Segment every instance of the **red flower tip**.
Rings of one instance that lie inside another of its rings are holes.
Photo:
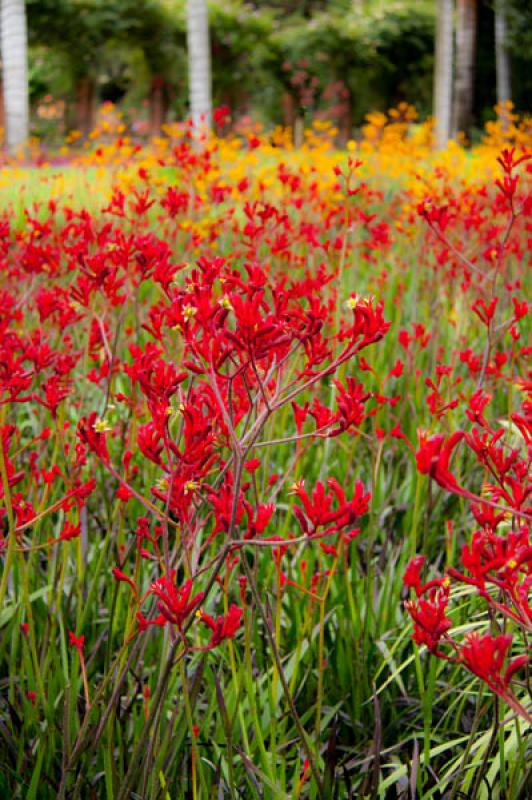
[[[65,541],[69,541],[76,538],[80,535],[80,524],[74,526],[70,521],[66,521],[62,531],[59,537],[60,540]]]
[[[407,566],[403,578],[403,583],[405,587],[414,589],[419,597],[421,586],[420,576],[425,560],[425,556],[418,555],[411,560]]]
[[[132,589],[135,594],[137,590],[135,584],[131,578],[127,576],[124,572],[117,567],[114,567],[112,570],[113,577],[119,582],[124,582],[128,584]]]
[[[72,632],[69,632],[69,644],[77,649],[80,656],[84,653],[83,652],[85,638],[84,634],[78,637]]]
[[[34,706],[36,705],[36,701],[37,697],[36,692],[31,690],[26,692],[26,696]]]

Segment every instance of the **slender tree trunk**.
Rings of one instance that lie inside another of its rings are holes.
[[[168,100],[167,91],[164,78],[161,76],[155,76],[152,80],[150,92],[149,104],[150,110],[150,132],[152,136],[156,136],[160,134],[162,127],[166,121],[168,108]]]
[[[351,94],[348,90],[340,105],[338,123],[338,137],[340,146],[345,147],[350,137],[352,124],[352,101]]]
[[[83,136],[87,136],[93,128],[94,84],[93,80],[88,76],[84,76],[77,81],[75,92],[76,96],[75,100],[76,110],[76,128],[81,132]]]
[[[303,144],[304,140],[304,132],[305,130],[303,117],[297,114],[294,124],[293,142],[296,149],[300,149]]]
[[[511,74],[510,61],[507,44],[506,0],[496,0],[495,11],[495,38],[496,72],[497,104],[503,104],[511,101]]]
[[[446,147],[450,136],[453,68],[453,0],[437,0],[434,85],[435,144],[438,149]]]
[[[474,67],[476,47],[477,15],[477,0],[457,0],[456,60],[455,98],[453,128],[455,134],[461,131],[468,133],[471,127],[472,119],[474,87]]]
[[[289,92],[285,92],[282,96],[281,104],[283,115],[283,124],[285,128],[290,128],[293,138],[293,132],[296,115],[294,96]]]
[[[190,113],[195,128],[210,127],[212,110],[211,91],[211,67],[207,4],[206,0],[187,0],[187,35],[189,79]]]
[[[1,49],[3,80],[3,93],[6,134],[6,144],[9,151],[13,152],[27,141],[29,133],[29,100],[27,54],[27,33],[25,7],[24,0],[1,0]]]
[[[5,130],[5,123],[4,102],[4,96],[3,81],[0,75],[0,129]]]

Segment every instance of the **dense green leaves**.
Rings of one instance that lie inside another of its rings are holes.
[[[434,24],[434,3],[399,0],[385,3],[372,0],[354,3],[349,0],[262,3],[239,0],[212,0],[209,4],[214,104],[229,104],[235,113],[250,112],[267,123],[293,123],[293,115],[307,117],[317,112],[340,119],[343,114],[349,126],[360,125],[368,108],[385,110],[404,100],[415,105],[423,117],[431,113]],[[81,76],[90,76],[97,84],[118,83],[133,103],[148,94],[151,78],[159,75],[172,90],[169,100],[177,118],[186,112],[185,0],[27,0],[30,41],[34,46],[32,62],[33,97],[50,93],[68,100],[73,94],[65,90],[65,71],[70,75],[72,87]],[[507,7],[517,106],[527,93],[527,66],[531,58],[529,11],[521,0],[509,0]],[[482,118],[494,104],[493,5],[486,0],[480,6],[477,120]],[[59,57],[63,68],[59,77],[35,56],[44,47],[53,54],[52,63]]]

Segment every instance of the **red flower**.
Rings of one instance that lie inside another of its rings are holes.
[[[210,649],[220,644],[223,640],[234,637],[240,625],[243,614],[243,609],[233,604],[229,608],[227,615],[220,616],[216,619],[202,612],[200,618],[212,631],[212,635],[206,648]]]
[[[347,338],[351,340],[349,347],[355,347],[355,353],[363,348],[382,339],[389,328],[391,323],[385,321],[383,314],[384,305],[382,301],[374,305],[373,298],[366,298],[353,294],[347,301],[348,308],[352,311],[353,317],[352,325],[341,333],[338,338],[341,341]]]
[[[494,297],[488,306],[482,298],[477,299],[471,308],[474,312],[485,325],[489,326],[494,315],[498,301],[498,297]]]
[[[355,484],[353,498],[348,502],[344,491],[336,479],[328,478],[327,484],[331,491],[327,492],[322,482],[318,480],[310,498],[302,482],[294,485],[293,491],[301,501],[303,508],[295,505],[293,511],[304,533],[314,535],[323,527],[322,535],[329,535],[346,527],[353,524],[356,518],[367,513],[369,506],[370,494],[365,492],[363,485],[359,480]]]
[[[85,639],[84,635],[77,637],[73,632],[69,632],[69,644],[77,649],[81,657],[83,655],[83,651]]]
[[[413,588],[418,596],[421,594],[421,585],[420,574],[426,559],[425,556],[418,555],[414,557],[407,566],[403,578],[403,584],[408,588]]]
[[[13,464],[8,458],[8,453],[13,435],[17,429],[11,425],[5,425],[0,428],[0,445],[3,449],[5,467],[7,475],[7,480],[9,487],[15,486],[23,480],[25,476],[24,470],[15,471]],[[3,482],[0,482],[0,499],[4,496]]]
[[[242,501],[247,517],[247,530],[244,538],[249,539],[253,539],[262,534],[269,523],[275,511],[275,505],[271,503],[269,504],[263,504],[259,503],[255,510],[249,502],[245,500]]]
[[[192,582],[189,578],[180,589],[174,583],[174,573],[170,577],[163,577],[155,581],[150,588],[150,593],[158,597],[157,607],[166,620],[174,624],[180,629],[185,621],[193,611],[202,601],[204,594],[200,592],[191,597],[192,587]]]
[[[69,541],[76,538],[80,535],[80,524],[74,526],[71,522],[67,520],[64,525],[60,535],[58,539],[65,541]]]
[[[449,597],[449,588],[445,584],[429,593],[428,597],[420,597],[417,602],[407,600],[405,607],[414,621],[414,630],[413,639],[418,644],[425,644],[430,652],[442,656],[443,654],[438,650],[440,641],[451,627],[451,620],[445,615]]]
[[[481,636],[475,632],[465,636],[465,642],[459,652],[458,657],[469,670],[486,682],[490,689],[503,698],[507,697],[509,684],[514,674],[529,661],[526,654],[518,657],[509,663],[503,672],[504,665],[507,654],[512,643],[512,637],[509,633],[494,637],[489,634]]]
[[[162,613],[153,619],[149,620],[139,611],[136,611],[136,617],[138,622],[139,628],[141,632],[145,631],[149,626],[154,625],[162,627],[167,623],[167,619]]]
[[[37,696],[35,691],[30,690],[26,692],[26,696],[35,707],[36,704]]]
[[[129,577],[120,569],[118,567],[114,567],[112,570],[113,577],[119,582],[126,582],[132,589],[135,594],[137,594],[137,590],[134,581]]]
[[[449,463],[452,453],[458,442],[464,438],[465,434],[461,431],[455,431],[448,439],[442,434],[437,434],[427,439],[426,433],[420,433],[420,447],[416,453],[416,462],[418,470],[423,474],[428,474],[441,486],[448,491],[464,495],[465,491],[459,484],[449,470]]]
[[[91,412],[88,418],[83,418],[79,421],[77,430],[80,440],[104,462],[109,462],[109,455],[107,447],[105,426],[98,420],[97,412]]]
[[[483,412],[485,407],[490,403],[491,397],[480,389],[478,389],[471,397],[469,403],[469,409],[466,410],[466,414],[470,420],[484,428],[488,428],[488,424]]]
[[[337,420],[339,424],[327,434],[331,437],[335,436],[353,426],[358,427],[364,419],[365,413],[364,407],[371,394],[365,391],[363,384],[357,382],[355,378],[349,377],[346,380],[347,387],[338,380],[334,379],[334,383],[338,391],[336,400],[338,408]]]
[[[137,431],[137,442],[140,452],[151,461],[161,467],[163,467],[163,463],[161,456],[164,448],[163,435],[163,430],[152,421],[140,426]]]

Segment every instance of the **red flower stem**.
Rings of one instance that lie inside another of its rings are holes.
[[[427,223],[432,231],[443,244],[450,249],[453,253],[466,267],[484,278],[488,277],[488,275],[480,269],[457,249],[453,244],[430,220],[426,219]]]
[[[16,537],[16,530],[11,498],[4,448],[3,438],[1,434],[5,417],[5,407],[3,405],[0,424],[0,472],[1,478],[8,525],[8,545],[0,586],[0,608],[3,608],[4,597],[7,589],[7,584],[15,553]]]
[[[86,702],[87,710],[90,710],[91,706],[89,688],[85,659],[82,650],[80,650],[79,653],[81,670],[82,674],[84,690],[85,698]]]

